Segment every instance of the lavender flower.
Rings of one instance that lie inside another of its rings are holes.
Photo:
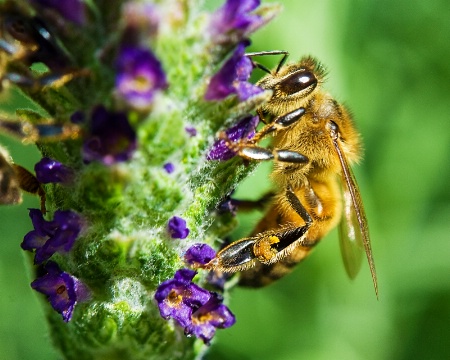
[[[75,111],[70,117],[70,121],[74,124],[83,124],[85,121],[85,113],[82,111]]]
[[[66,19],[80,25],[85,22],[85,11],[84,2],[81,0],[63,0],[65,1],[57,0],[31,0],[31,2],[38,6],[42,8],[48,8],[53,9],[61,15]]]
[[[74,174],[73,170],[70,168],[55,160],[51,159],[47,157],[43,157],[35,166],[36,177],[40,183],[69,183],[73,180]]]
[[[197,272],[187,269],[181,269],[176,272],[174,278],[164,281],[158,288],[155,294],[155,300],[157,301],[160,313],[163,318],[166,319],[172,318],[177,321],[179,325],[185,328],[191,325],[191,318],[193,311],[199,308],[203,305],[207,303],[210,297],[210,292],[198,286],[191,281]]]
[[[225,131],[226,135],[230,141],[236,142],[242,139],[251,139],[255,134],[255,130],[257,125],[259,121],[258,117],[249,116],[244,118],[235,125]],[[213,145],[209,151],[207,155],[207,160],[227,160],[235,156],[236,154],[233,150],[228,147],[226,141],[223,139],[218,139]]]
[[[239,43],[231,58],[227,60],[223,66],[211,79],[205,94],[204,98],[209,101],[214,100],[222,100],[232,94],[236,94],[240,101],[244,101],[253,96],[262,92],[264,90],[248,82],[250,76],[253,69],[253,63],[249,58],[245,56],[245,48],[249,43],[248,41],[244,41]]]
[[[126,115],[121,112],[111,112],[107,110],[102,106],[98,106],[92,111],[90,133],[84,143],[83,150],[83,157],[86,162],[97,160],[102,162],[106,165],[111,165],[117,162],[122,162],[130,159],[137,146],[136,135],[135,131],[131,126]]]
[[[260,0],[227,0],[225,4],[221,7],[212,15],[209,27],[213,42],[221,44],[240,41],[250,33],[254,31],[264,24],[267,20],[263,19],[260,15],[250,13],[260,5]]]
[[[175,216],[174,216],[169,220],[168,225],[168,231],[171,237],[175,239],[185,239],[188,235],[190,231],[186,226],[186,221],[182,218]]]
[[[202,265],[206,264],[214,258],[216,253],[214,249],[212,249],[208,244],[198,243],[191,246],[186,252],[184,257],[185,262],[193,266]]]
[[[127,101],[130,105],[140,109],[148,108],[152,102],[156,91],[165,89],[168,85],[165,74],[162,69],[161,64],[155,56],[148,49],[139,47],[125,46],[121,50],[118,56],[116,67],[117,67],[116,88],[120,96]]]
[[[193,137],[197,135],[197,131],[195,127],[191,126],[187,126],[186,125],[185,130],[189,135],[189,136]]]
[[[45,266],[46,274],[38,278],[30,284],[33,289],[46,295],[48,300],[53,308],[62,315],[64,321],[67,322],[71,320],[74,308],[77,302],[87,300],[90,295],[86,286],[79,280],[75,277],[65,272],[64,273],[54,261],[48,261]]]
[[[211,296],[208,302],[195,311],[192,315],[192,324],[185,329],[185,334],[192,334],[201,339],[207,344],[208,344],[215,334],[217,328],[222,328],[220,329],[231,327],[235,322],[235,316],[228,308],[228,307],[222,304],[223,299],[218,293],[211,292]]]
[[[169,162],[163,165],[164,170],[169,174],[173,173],[175,171],[175,167],[173,163]]]
[[[37,209],[30,209],[29,214],[33,224],[34,229],[26,234],[21,245],[22,248],[29,251],[36,250],[35,254],[34,263],[39,264],[47,260],[56,252],[64,253],[70,251],[74,243],[81,231],[83,224],[81,217],[75,212],[68,210],[65,211],[57,210],[52,221],[45,221],[41,211]]]

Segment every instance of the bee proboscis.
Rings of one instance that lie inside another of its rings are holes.
[[[256,161],[273,160],[274,168],[271,176],[278,190],[268,211],[255,228],[251,236],[232,243],[220,251],[205,267],[225,272],[241,271],[240,284],[248,286],[263,286],[283,276],[292,270],[293,266],[307,257],[322,237],[339,224],[340,243],[345,266],[350,277],[354,277],[359,270],[361,262],[361,251],[365,250],[375,290],[378,298],[378,285],[366,218],[357,183],[350,167],[360,156],[360,139],[349,113],[345,108],[321,88],[325,74],[323,67],[313,57],[304,57],[298,63],[284,64],[289,54],[285,51],[247,53],[250,58],[261,55],[282,54],[282,59],[275,70],[271,71],[259,64],[254,64],[268,74],[255,84],[265,90],[271,90],[273,94],[270,100],[256,111],[265,124],[252,139],[235,142],[228,141],[228,145],[242,158]],[[258,146],[259,141],[269,135],[273,138],[271,149]]]

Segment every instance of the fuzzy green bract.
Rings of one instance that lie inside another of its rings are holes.
[[[50,32],[51,40],[38,37],[37,44],[43,51],[38,57],[31,52],[21,59],[2,51],[4,88],[14,87],[33,102],[38,112],[20,108],[10,120],[36,128],[35,137],[24,139],[37,145],[43,156],[71,170],[71,182],[44,184],[48,221],[56,211],[69,210],[76,212],[83,220],[83,229],[69,252],[50,255],[63,272],[75,277],[90,290],[90,298],[76,302],[69,323],[42,297],[50,327],[52,341],[66,359],[191,359],[199,356],[208,348],[200,338],[184,336],[183,329],[172,320],[161,318],[154,296],[157,287],[185,266],[182,255],[195,243],[208,244],[217,250],[225,236],[236,224],[232,214],[218,214],[216,207],[254,167],[236,157],[226,161],[209,161],[206,156],[218,131],[227,129],[249,115],[271,95],[263,91],[248,101],[242,102],[233,94],[220,101],[205,101],[204,96],[211,78],[234,52],[238,43],[272,18],[279,9],[276,5],[258,6],[258,0],[242,7],[229,0],[216,17],[202,9],[202,1],[165,0],[150,2],[100,0],[67,2],[79,12],[68,18],[70,11],[57,2],[20,0],[0,3],[8,11],[17,11],[28,21]],[[124,45],[147,49],[159,69],[145,68],[146,79],[127,79],[126,86],[137,87],[117,90],[118,71],[126,71],[128,77],[139,74],[141,64],[133,63],[133,69],[117,66]],[[98,106],[103,106],[106,115],[129,120],[122,126],[132,132],[128,137],[107,126],[99,136],[92,128]],[[175,216],[185,219],[189,234],[185,239],[174,239],[169,234],[167,224]],[[146,106],[134,107],[129,95],[141,85],[145,85]],[[226,27],[226,33],[217,33],[226,24],[218,24],[214,31],[214,20],[232,18],[238,25],[242,15],[246,21],[236,29]],[[193,280],[199,287],[206,287],[207,271],[200,271]],[[29,72],[28,66],[37,62],[44,65],[45,73]],[[252,15],[235,13],[229,11],[250,11]],[[173,171],[166,171],[164,165],[173,164]],[[91,156],[92,152],[100,153],[102,157]],[[152,90],[152,81],[160,83]],[[90,156],[82,151],[88,146]],[[49,134],[50,129],[62,132]],[[41,119],[47,119],[44,128]]]

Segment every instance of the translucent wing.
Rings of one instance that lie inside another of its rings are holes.
[[[17,178],[14,170],[8,160],[9,154],[0,146],[0,204],[17,204],[22,201],[22,197],[19,182]]]
[[[360,195],[359,189],[354,176],[347,162],[344,154],[339,144],[339,134],[333,130],[332,135],[332,140],[342,168],[342,180],[344,187],[344,199],[345,205],[343,222],[346,223],[340,227],[340,232],[345,231],[347,240],[343,252],[345,265],[350,276],[354,273],[349,271],[348,267],[354,267],[350,270],[355,270],[353,277],[358,272],[356,257],[352,259],[353,248],[358,248],[358,241],[362,242],[369,265],[376,295],[378,299],[378,287],[375,266],[372,253],[367,221]],[[343,240],[340,241],[342,245]]]
[[[348,190],[346,185],[343,185],[344,189],[343,190],[344,210],[341,221],[339,225],[339,238],[341,253],[346,271],[348,275],[351,279],[355,278],[361,267],[364,249],[362,238],[356,213],[355,213],[351,197],[351,194]]]

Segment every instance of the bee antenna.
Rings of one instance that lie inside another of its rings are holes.
[[[283,55],[283,56],[278,64],[276,69],[275,74],[277,74],[286,61],[288,56],[289,56],[289,52],[282,50],[275,50],[271,51],[265,51],[249,53],[248,53],[244,55],[251,58],[255,56],[276,55]],[[255,66],[266,72],[270,74],[272,73],[269,69],[259,63],[253,62]]]
[[[263,71],[269,74],[271,74],[271,72],[268,68],[261,64],[256,62],[253,62],[253,65]]]

